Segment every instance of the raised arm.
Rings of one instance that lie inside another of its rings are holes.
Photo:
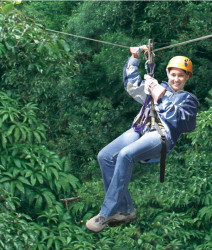
[[[140,61],[136,58],[130,57],[126,63],[123,70],[123,81],[125,90],[127,91],[129,95],[133,97],[136,101],[143,104],[146,97],[146,95],[144,92],[144,87],[145,81],[141,79],[140,75],[138,73],[138,68]]]

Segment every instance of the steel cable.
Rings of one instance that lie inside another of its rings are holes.
[[[131,47],[118,44],[108,42],[100,40],[89,38],[82,36],[77,35],[69,33],[58,31],[50,29],[44,28],[47,32],[48,31],[65,35],[72,36],[74,37],[88,40],[101,43],[110,45],[115,46],[116,46],[129,49]],[[193,39],[186,41],[171,45],[160,48],[153,50],[153,52],[155,52],[178,46],[184,45],[190,43],[202,40],[207,39],[212,37],[212,33],[211,35],[209,35]]]

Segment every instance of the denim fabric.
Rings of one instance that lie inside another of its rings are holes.
[[[102,216],[106,218],[113,215],[118,212],[128,213],[134,211],[133,203],[128,190],[128,185],[130,181],[132,173],[133,164],[134,162],[143,161],[150,159],[160,159],[160,154],[162,146],[161,138],[157,131],[146,131],[142,136],[131,128],[120,136],[110,143],[99,152],[98,157],[98,161],[101,169],[105,192],[105,198],[102,205],[100,213]],[[166,135],[167,153],[171,147],[171,140]]]

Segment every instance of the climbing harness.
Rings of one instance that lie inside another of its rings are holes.
[[[150,130],[157,130],[157,131],[161,137],[162,145],[160,163],[160,182],[162,183],[164,182],[165,172],[166,149],[166,138],[164,134],[157,121],[159,120],[157,113],[154,106],[154,101],[151,95],[147,95],[145,99],[144,103],[138,115],[136,120],[133,124],[134,131],[141,133],[142,133],[143,130],[147,122],[148,118],[150,118]],[[143,53],[146,61],[145,64],[145,68],[147,72],[147,74],[151,76],[152,77],[154,77],[154,67],[155,69],[154,59],[155,55],[153,51],[153,40],[149,39],[147,48],[149,49]],[[151,108],[147,107],[150,102],[151,104]]]

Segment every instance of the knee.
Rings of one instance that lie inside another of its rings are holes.
[[[117,153],[114,155],[112,155],[110,151],[109,151],[104,148],[98,153],[97,158],[98,162],[101,168],[102,168],[106,166],[110,166],[114,167],[115,166],[118,153]]]
[[[126,161],[126,160],[130,162],[134,161],[133,160],[131,155],[127,149],[128,148],[123,148],[119,153],[118,158],[122,161]]]
[[[104,150],[103,148],[98,154],[97,157],[98,162],[100,163],[106,159],[107,157],[107,155],[105,151]]]
[[[99,162],[103,159],[103,155],[102,150],[98,153],[97,158],[98,162]]]

